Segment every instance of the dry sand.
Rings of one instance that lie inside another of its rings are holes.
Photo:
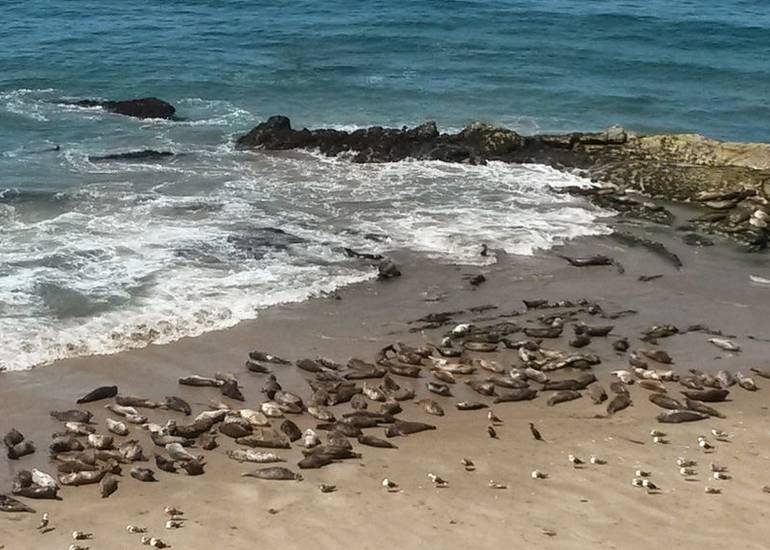
[[[239,476],[258,465],[238,464],[223,455],[236,444],[222,435],[220,448],[206,453],[206,475],[195,477],[158,473],[159,483],[141,483],[129,477],[125,466],[117,494],[100,500],[97,486],[62,489],[60,502],[26,500],[39,514],[0,514],[0,547],[11,550],[68,548],[73,530],[93,532],[94,539],[86,543],[91,549],[140,549],[139,536],[126,533],[126,524],[142,525],[177,549],[322,548],[509,547],[642,549],[660,542],[677,548],[768,548],[770,497],[761,487],[770,483],[770,443],[768,439],[768,380],[757,378],[761,390],[753,394],[734,386],[730,401],[716,405],[728,418],[678,425],[659,425],[653,418],[661,410],[648,402],[646,389],[630,386],[634,405],[610,418],[586,397],[549,408],[543,395],[531,402],[495,405],[493,410],[503,420],[497,441],[487,437],[487,410],[460,412],[453,405],[464,398],[491,402],[457,383],[454,397],[434,397],[448,412],[442,419],[427,415],[413,402],[405,403],[401,418],[435,423],[438,430],[394,439],[398,450],[357,447],[364,457],[304,472],[304,482],[263,481]],[[730,355],[707,343],[708,335],[694,332],[661,340],[660,346],[673,355],[676,371],[769,368],[770,288],[749,283],[749,274],[769,275],[762,257],[745,255],[721,245],[705,249],[686,248],[668,229],[655,236],[680,254],[685,265],[680,271],[643,249],[627,248],[608,238],[582,239],[558,251],[565,254],[602,253],[616,257],[626,268],[621,276],[614,267],[574,268],[551,253],[530,257],[502,257],[496,265],[481,268],[446,266],[415,255],[396,255],[405,275],[400,280],[367,283],[341,290],[341,300],[323,299],[274,308],[230,330],[120,354],[63,361],[49,367],[0,376],[1,431],[16,427],[37,444],[38,452],[15,462],[0,458],[0,489],[8,491],[15,471],[36,467],[54,473],[46,455],[50,434],[62,427],[47,415],[49,410],[72,408],[77,397],[102,384],[118,384],[122,393],[157,399],[178,394],[193,403],[193,415],[205,409],[210,399],[222,400],[217,389],[179,387],[175,380],[182,375],[233,371],[239,376],[248,407],[257,409],[264,375],[249,374],[242,365],[250,349],[260,349],[293,359],[321,356],[344,362],[352,356],[372,360],[377,349],[396,340],[411,343],[437,342],[445,329],[413,332],[411,321],[431,312],[466,309],[456,320],[477,321],[524,309],[521,299],[591,299],[609,313],[635,308],[639,313],[611,321],[616,327],[611,338],[596,338],[585,351],[597,352],[604,362],[593,370],[607,388],[611,369],[627,367],[627,359],[610,348],[615,335],[629,337],[632,349],[648,346],[638,340],[642,329],[659,322],[685,327],[700,322],[733,335],[744,351]],[[307,398],[311,392],[294,366],[274,368],[281,384]],[[696,437],[713,428],[725,429],[733,437],[708,454],[698,449]],[[182,507],[188,520],[184,528],[170,531],[163,529],[165,505]],[[649,470],[661,491],[654,495],[630,485],[636,469]],[[675,461],[681,455],[698,461],[697,476],[689,482],[680,476]],[[572,468],[567,454],[601,456],[608,464]],[[731,480],[713,481],[708,465],[712,460],[728,466]],[[35,530],[41,513],[49,512],[54,530],[42,535]],[[420,380],[397,378],[424,398],[427,374]],[[462,275],[483,272],[489,281],[472,290]],[[652,444],[650,428],[668,431],[670,444]],[[516,363],[514,351],[474,356]],[[301,451],[297,447],[280,453],[294,470]],[[448,488],[434,488],[427,476],[430,471],[450,481]],[[534,420],[547,441],[533,441],[526,424]],[[510,320],[526,326],[544,312],[534,311]],[[103,429],[104,401],[83,407],[94,412]],[[570,326],[562,337],[544,346],[567,350]],[[398,482],[400,491],[389,493],[380,486],[385,476]],[[180,414],[144,410],[155,423]],[[447,293],[441,302],[425,302],[424,291]],[[459,461],[466,456],[476,462],[476,471],[466,472]],[[317,423],[305,415],[293,419],[304,429]],[[468,308],[489,304],[498,308],[474,315]],[[662,272],[663,278],[644,283],[637,276]],[[319,483],[337,484],[337,492],[322,494]],[[548,480],[531,479],[533,468],[549,473]],[[141,430],[132,428],[150,451],[152,444]],[[706,485],[722,488],[722,495],[704,494]],[[508,489],[489,489],[490,479],[506,484]],[[607,320],[582,316],[588,323],[603,324]],[[673,395],[682,387],[669,383]]]

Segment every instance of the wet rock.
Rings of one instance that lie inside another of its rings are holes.
[[[83,107],[100,107],[110,112],[127,116],[144,119],[149,118],[172,119],[176,111],[175,107],[169,103],[154,97],[143,98],[118,101],[108,101],[90,100],[90,99],[78,101],[74,104]]]

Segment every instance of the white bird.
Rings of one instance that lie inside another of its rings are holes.
[[[721,465],[717,463],[710,463],[710,468],[712,472],[718,472],[723,473],[727,472],[727,467]]]
[[[725,480],[729,479],[729,477],[726,473],[715,471],[717,472],[713,472],[713,478],[716,480]]]
[[[721,493],[721,489],[707,486],[706,488],[705,486],[705,493],[708,494],[719,494]]]
[[[646,478],[642,480],[642,486],[647,489],[652,491],[653,490],[658,490],[658,487],[650,480]]]
[[[681,467],[680,469],[680,473],[682,476],[689,477],[696,475],[696,471],[694,469],[686,467]]]
[[[507,485],[503,483],[497,482],[493,480],[490,480],[488,484],[489,487],[493,489],[507,489]]]
[[[38,530],[42,530],[49,526],[49,517],[48,513],[44,513],[41,518],[40,522],[37,528]]]
[[[76,544],[75,545],[74,543],[69,546],[69,550],[89,550],[89,547]]]
[[[568,460],[572,463],[574,467],[584,464],[584,461],[572,454],[568,454]]]
[[[462,458],[464,459],[461,459],[460,463],[465,467],[466,471],[474,471],[475,469],[475,465],[472,460],[466,458]]]
[[[156,538],[152,538],[149,543],[150,546],[154,548],[166,548],[169,546],[165,542],[160,539]]]
[[[470,331],[471,325],[467,323],[459,324],[452,329],[452,334],[455,336],[462,336],[466,334]]]
[[[653,437],[653,442],[657,444],[666,444],[669,442],[664,437],[660,436],[657,436]]]
[[[166,522],[165,527],[167,529],[176,529],[181,528],[184,526],[184,522],[182,520],[176,519],[171,519]]]
[[[545,473],[538,470],[535,470],[531,472],[531,477],[534,479],[546,479],[549,475]]]
[[[74,531],[72,534],[72,538],[75,540],[85,540],[90,539],[94,536],[90,533],[89,533],[78,531]]]
[[[143,527],[128,525],[126,528],[127,532],[134,534],[146,533],[147,529]]]
[[[638,487],[643,487],[643,480],[640,478],[633,478],[631,482],[633,486]]]
[[[724,441],[728,441],[728,440],[730,436],[725,432],[719,429],[712,429],[711,432],[717,440]]]
[[[437,487],[443,488],[448,486],[448,482],[442,478],[432,473],[428,473],[427,475],[428,477],[434,484]]]
[[[594,455],[592,455],[589,460],[590,463],[596,465],[603,465],[607,463],[607,461]]]
[[[638,477],[648,477],[650,476],[650,472],[642,470],[636,470],[635,472],[635,476]]]
[[[384,478],[381,484],[382,484],[383,487],[389,490],[397,489],[398,485],[398,484],[388,478]]]
[[[705,451],[712,450],[714,449],[713,445],[712,445],[708,442],[704,436],[700,436],[699,435],[698,440],[699,447]]]
[[[650,432],[650,436],[653,437],[665,437],[667,434],[664,432],[660,431],[656,429],[652,429]]]
[[[175,507],[169,506],[164,507],[164,512],[168,515],[172,517],[172,518],[178,516],[182,516],[185,514],[182,510]]]
[[[692,467],[697,465],[697,462],[693,460],[682,457],[678,457],[677,460],[677,465],[681,467]]]

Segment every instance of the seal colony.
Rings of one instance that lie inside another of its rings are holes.
[[[85,388],[69,409],[49,411],[62,427],[46,442],[30,443],[20,431],[12,428],[3,437],[9,460],[20,463],[8,492],[0,495],[0,512],[36,514],[36,501],[57,500],[64,507],[71,496],[66,488],[98,485],[101,499],[120,499],[124,485],[132,483],[168,483],[172,477],[206,475],[214,457],[258,491],[261,483],[303,484],[308,470],[331,469],[350,461],[365,465],[371,452],[387,453],[398,462],[399,440],[442,429],[460,415],[472,415],[478,430],[487,432],[487,445],[517,445],[517,439],[529,438],[543,446],[559,447],[563,463],[520,473],[544,485],[570,476],[570,471],[607,467],[614,464],[598,441],[589,456],[582,455],[552,436],[544,437],[533,421],[511,423],[509,413],[541,399],[556,409],[573,400],[581,403],[572,410],[595,422],[610,422],[641,401],[649,401],[660,411],[649,420],[662,428],[650,430],[650,442],[671,444],[680,438],[664,426],[694,422],[704,425],[689,457],[669,456],[669,469],[716,498],[731,489],[730,463],[717,464],[722,447],[731,445],[735,436],[710,422],[726,418],[719,404],[763,389],[754,376],[767,378],[767,371],[758,367],[735,372],[682,365],[665,346],[682,335],[707,332],[705,343],[728,353],[741,354],[739,340],[700,326],[679,327],[669,323],[652,325],[637,334],[621,333],[612,321],[622,316],[591,299],[526,298],[521,308],[500,313],[492,306],[434,313],[409,322],[426,335],[421,346],[395,341],[371,352],[371,358],[351,357],[345,364],[323,357],[284,357],[263,348],[250,351],[239,371],[180,375],[177,388],[156,388],[153,395],[125,395],[116,384]],[[167,506],[166,533],[148,533],[145,528],[127,527],[139,546],[173,547],[173,533],[187,526],[180,510]],[[452,491],[459,476],[476,470],[477,457],[485,456],[480,446],[470,456],[455,456],[456,470],[423,472],[434,488]],[[661,472],[629,467],[626,478],[615,482],[665,497],[672,489],[657,479]],[[606,358],[583,349],[598,340],[605,343],[613,362],[624,361],[628,365],[607,375],[596,370]],[[50,460],[47,471],[23,468],[24,458],[47,446]],[[489,489],[509,491],[518,481],[501,477],[479,478],[474,482]],[[395,494],[411,489],[396,478],[382,476],[382,491]],[[56,527],[56,508],[43,515],[37,530],[49,532]],[[322,494],[335,494],[351,487],[323,482],[317,486]],[[413,418],[412,401],[436,419],[428,422]],[[611,262],[571,261],[576,269],[583,264],[612,269]],[[183,386],[196,394],[194,401],[171,394]],[[285,380],[305,379],[305,387],[288,387]],[[292,464],[287,452],[298,449],[302,457]],[[75,530],[76,540],[91,540],[91,534]],[[756,492],[765,492],[761,483],[756,482]],[[27,455],[17,450],[27,442]]]

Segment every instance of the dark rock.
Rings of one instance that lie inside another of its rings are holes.
[[[154,97],[117,101],[80,100],[74,104],[83,107],[100,107],[110,112],[142,119],[150,118],[171,119],[175,113],[175,108],[169,103]]]
[[[132,151],[121,153],[117,153],[95,156],[89,156],[89,161],[95,162],[115,160],[128,161],[152,161],[165,160],[174,156],[174,152],[145,149],[145,150]]]

